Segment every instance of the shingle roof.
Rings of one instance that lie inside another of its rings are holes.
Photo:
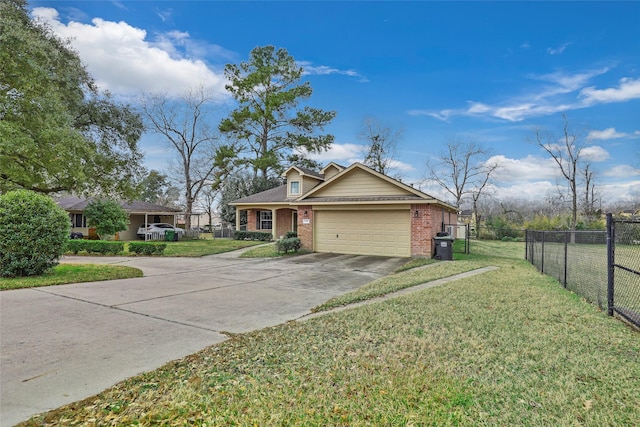
[[[232,204],[262,203],[282,203],[287,202],[294,199],[287,199],[287,185],[285,184],[271,189],[235,200]]]
[[[173,208],[143,201],[133,201],[131,202],[123,202],[119,204],[128,212],[146,213],[161,212],[181,212],[180,209]],[[91,199],[85,199],[73,196],[69,196],[56,199],[56,203],[62,208],[68,211],[83,211],[91,201]]]
[[[125,202],[120,205],[126,210],[132,212],[181,212],[181,209],[169,207],[147,202],[141,201],[134,201],[130,202]]]
[[[55,198],[55,202],[62,208],[66,210],[78,210],[82,211],[87,206],[88,202],[86,199],[82,199],[74,196],[67,196],[69,197],[64,197],[56,199]]]
[[[320,179],[324,180],[324,175],[321,174],[317,171],[301,167],[297,166],[294,166],[301,171],[306,175],[307,175]]]
[[[386,196],[367,196],[345,197],[311,197],[303,199],[305,203],[309,202],[309,204],[326,202],[371,202],[394,201],[424,201],[425,199],[413,194],[406,194],[408,195]]]

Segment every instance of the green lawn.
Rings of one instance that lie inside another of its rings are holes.
[[[167,246],[164,252],[163,256],[182,257],[197,257],[221,253],[256,245],[262,244],[265,242],[253,241],[236,240],[225,238],[220,238],[216,239],[183,240],[176,242],[166,242]]]
[[[43,275],[32,277],[6,278],[0,278],[0,290],[4,290],[46,286],[74,283],[99,281],[120,279],[136,277],[142,277],[142,271],[136,268],[124,266],[103,265],[91,264],[60,264]]]
[[[244,252],[239,256],[242,258],[267,258],[272,257],[293,256],[305,254],[310,252],[305,250],[300,250],[297,252],[288,252],[290,253],[277,252],[275,247],[275,243],[271,243],[273,244],[268,244],[257,247]]]
[[[523,259],[524,244],[472,242],[472,254],[452,263],[440,263],[398,273],[409,282],[415,280],[409,273],[466,263],[499,266],[497,270],[389,300],[245,334],[234,335],[230,340],[142,375],[124,381],[98,395],[34,418],[24,425],[192,425],[387,426],[538,425],[542,426],[607,425],[640,425],[640,341],[638,333],[539,273]]]

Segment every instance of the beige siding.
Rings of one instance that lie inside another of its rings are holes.
[[[410,210],[391,210],[373,211],[316,211],[314,215],[315,226],[314,235],[315,251],[351,254],[409,257],[411,255],[410,240]]]
[[[406,190],[362,170],[355,169],[343,176],[336,182],[328,184],[326,187],[313,194],[313,197],[345,197],[368,196],[380,196],[403,195],[409,194]]]
[[[304,194],[323,182],[323,181],[307,176],[304,176],[303,178],[302,187],[302,194]]]
[[[324,173],[325,179],[326,180],[327,180],[336,175],[341,171],[336,167],[334,166],[331,166],[325,170],[325,175]]]

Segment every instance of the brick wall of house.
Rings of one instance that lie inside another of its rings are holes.
[[[313,213],[312,206],[298,206],[298,219],[297,232],[302,244],[302,248],[308,250],[313,251]],[[304,219],[308,219],[309,224],[304,224]]]
[[[435,234],[434,229],[433,212],[432,205],[428,204],[412,204],[410,212],[411,218],[411,256],[419,256],[432,257],[432,239]]]
[[[281,209],[276,211],[276,225],[274,239],[279,239],[285,235],[288,232],[292,230],[292,217],[293,211],[289,209]]]
[[[247,231],[258,231],[256,230],[257,220],[257,211],[252,209],[251,209],[247,211]]]

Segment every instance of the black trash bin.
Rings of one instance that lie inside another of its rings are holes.
[[[433,238],[434,244],[434,254],[433,258],[440,260],[453,260],[453,246],[454,238],[446,233],[438,233],[438,235]]]

